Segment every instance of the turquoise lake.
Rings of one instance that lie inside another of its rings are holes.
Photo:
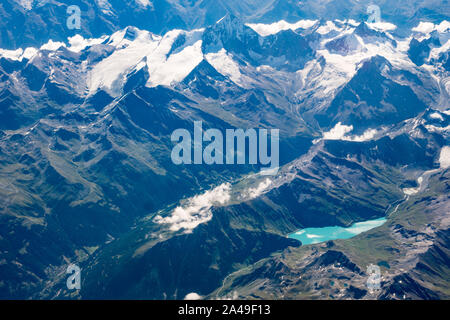
[[[303,245],[314,244],[323,242],[331,240],[342,239],[348,239],[353,237],[361,233],[383,225],[387,220],[384,218],[379,218],[381,219],[372,220],[356,223],[351,226],[346,228],[344,227],[335,226],[318,228],[310,228],[302,229],[296,232],[289,234],[289,238],[295,239],[301,241]]]

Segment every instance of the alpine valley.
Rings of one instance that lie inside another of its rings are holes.
[[[447,0],[366,1],[348,0],[155,0],[109,1],[0,0],[0,299],[450,299],[450,6]],[[259,165],[175,165],[171,159],[171,133],[180,128],[193,131],[195,121],[202,121],[203,129],[280,129],[280,167],[275,176],[261,175]],[[329,227],[344,229],[355,236],[322,241],[319,234],[307,233],[308,245],[291,235]],[[81,290],[68,290],[66,269],[71,263],[81,267]],[[68,5],[81,8],[81,30],[66,28]],[[380,288],[368,289],[369,266],[378,266],[381,271]],[[381,21],[369,23],[367,7],[373,3],[381,8]]]

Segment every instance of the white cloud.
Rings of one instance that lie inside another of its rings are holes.
[[[347,134],[353,131],[353,125],[344,125],[339,121],[330,131],[323,133],[323,140],[340,140],[347,141],[362,142],[371,140],[375,137],[378,132],[378,129],[367,129],[362,135],[356,136],[348,136]]]
[[[1,56],[7,59],[14,60],[20,60],[20,57],[21,59],[23,53],[23,49],[20,48],[16,50],[10,50],[0,49],[0,56]]]
[[[346,134],[352,131],[353,131],[353,127],[351,124],[350,126],[344,125],[340,122],[339,122],[329,131],[324,133],[323,135],[323,139],[328,140],[342,140]]]
[[[412,31],[419,32],[419,33],[428,34],[434,31],[438,31],[440,33],[449,32],[450,30],[450,22],[445,20],[444,21],[439,24],[440,25],[435,25],[434,23],[428,22],[420,22],[418,26],[413,28]]]
[[[170,224],[170,230],[177,231],[181,229],[192,230],[196,228],[199,224],[205,223],[211,220],[212,216],[211,208],[215,205],[222,205],[229,201],[231,197],[230,194],[231,186],[229,183],[225,183],[200,195],[195,196],[187,201],[186,205],[175,208],[171,215],[166,217],[163,217],[159,215],[155,217],[154,222],[161,224]]]
[[[397,26],[391,23],[385,22],[373,22],[375,23],[371,23],[367,24],[372,28],[381,31],[385,32],[392,31],[398,28],[397,27]]]
[[[36,48],[30,47],[24,50],[20,48],[16,50],[10,50],[0,49],[0,56],[11,60],[22,61],[23,58],[30,60],[38,51]]]
[[[349,138],[350,141],[361,142],[372,140],[378,132],[378,130],[374,129],[367,129],[362,135],[358,136],[354,136]],[[345,140],[347,140],[346,138]]]
[[[267,189],[271,184],[272,183],[270,179],[268,177],[267,179],[261,182],[258,186],[254,188],[250,188],[243,192],[244,196],[241,198],[248,200],[250,200],[259,197],[263,192],[267,190]]]
[[[435,27],[434,23],[428,22],[420,22],[418,26],[413,28],[412,31],[418,32],[426,34],[431,32],[433,31]]]
[[[79,52],[90,46],[94,46],[93,45],[102,43],[107,38],[106,36],[99,38],[90,39],[86,39],[80,35],[78,34],[72,37],[68,37],[68,41],[70,45],[69,50],[75,52]]]

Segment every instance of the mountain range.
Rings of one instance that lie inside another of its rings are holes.
[[[82,9],[82,30],[67,30],[65,24],[67,3],[60,1],[4,1],[0,5],[0,192],[0,299],[182,299],[193,294],[201,298],[280,299],[446,299],[450,297],[449,249],[450,176],[450,83],[449,79],[450,9],[447,1],[381,2],[383,23],[366,23],[368,1],[205,1],[72,1]],[[171,132],[182,127],[192,132],[196,121],[202,121],[204,129],[259,128],[280,130],[280,171],[274,176],[259,175],[259,165],[175,165],[171,160]],[[305,246],[287,235],[302,229],[335,226],[348,227],[356,223],[385,217],[387,223],[347,240],[333,240]],[[72,292],[66,288],[66,268],[71,262],[82,268],[82,290]],[[378,265],[382,272],[381,289],[374,293],[366,288],[367,265]]]

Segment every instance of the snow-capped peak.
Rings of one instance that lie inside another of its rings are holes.
[[[275,22],[271,24],[261,24],[263,23],[254,24],[248,23],[246,25],[256,31],[259,35],[264,36],[275,34],[281,31],[287,30],[308,29],[315,25],[319,21],[315,20],[301,20],[295,23],[289,23],[284,20],[280,20],[282,21]]]

